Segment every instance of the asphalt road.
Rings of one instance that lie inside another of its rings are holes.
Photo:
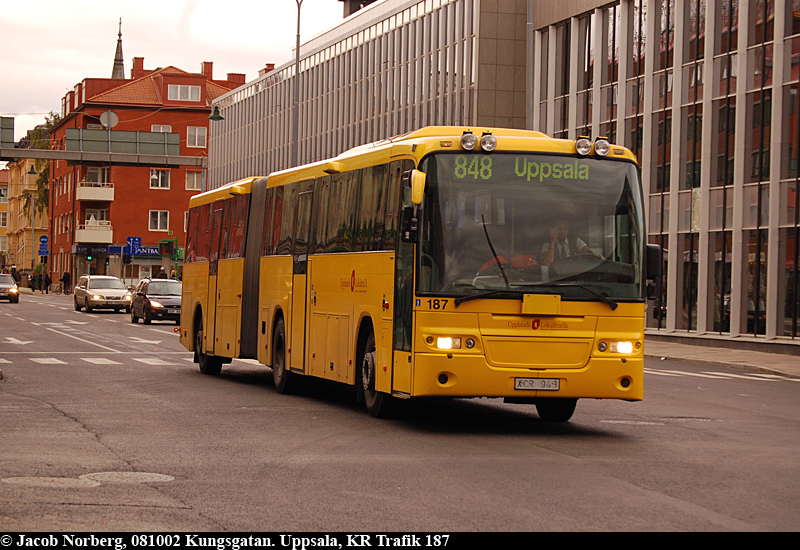
[[[540,421],[533,406],[503,404],[500,400],[411,401],[391,420],[371,419],[346,388],[315,380],[304,384],[298,396],[277,395],[269,368],[237,360],[217,377],[202,376],[168,323],[132,324],[126,314],[73,312],[71,296],[23,296],[20,304],[0,304],[0,531],[243,531],[256,532],[343,531],[455,532],[466,531],[771,531],[800,529],[800,421],[797,414],[800,379],[646,359],[645,400],[640,403],[581,400],[571,422],[553,425]]]

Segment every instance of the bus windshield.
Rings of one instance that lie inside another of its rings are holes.
[[[419,167],[427,176],[417,259],[417,293],[466,296],[491,292],[492,297],[518,297],[525,293],[559,294],[566,298],[593,300],[603,297],[618,299],[643,299],[641,264],[643,228],[642,201],[637,167],[631,163],[598,158],[524,153],[441,153],[427,157]]]

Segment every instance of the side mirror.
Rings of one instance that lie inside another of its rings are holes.
[[[660,245],[648,244],[646,246],[646,280],[660,280],[662,275],[663,255]]]
[[[414,205],[418,205],[422,202],[424,195],[426,179],[426,174],[415,169],[411,172],[411,183],[412,195],[411,200]]]
[[[401,229],[401,242],[412,243],[416,242],[418,228],[417,205],[405,205],[402,212]]]

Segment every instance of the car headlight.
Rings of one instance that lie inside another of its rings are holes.
[[[97,295],[93,295],[92,298],[94,300],[102,300],[103,298],[103,296]]]
[[[130,301],[132,298],[132,296],[130,295],[125,295],[124,298],[125,300]]]
[[[150,303],[151,307],[157,308],[161,308],[164,306],[159,302],[155,301],[151,301]]]
[[[10,293],[17,293],[19,292],[17,288],[9,288],[8,291]]]

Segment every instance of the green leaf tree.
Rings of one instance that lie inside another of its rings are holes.
[[[45,159],[36,159],[33,164],[38,173],[35,190],[24,189],[21,195],[23,206],[23,211],[28,219],[33,225],[32,208],[41,218],[49,207],[49,182],[50,162]],[[34,130],[29,131],[25,139],[27,148],[42,149],[50,149],[51,139],[51,131],[61,120],[61,116],[52,112],[45,116],[45,123],[37,126]]]

